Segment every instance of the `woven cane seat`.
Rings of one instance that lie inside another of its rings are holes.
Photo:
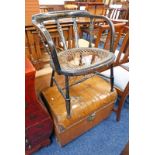
[[[112,53],[107,50],[96,48],[72,48],[74,49],[70,49],[60,52],[58,55],[58,57],[62,72],[68,73],[68,75],[72,74],[76,75],[84,73],[83,74],[94,72],[92,71],[96,69],[96,68],[103,67],[110,65],[114,60],[115,57],[113,53]]]

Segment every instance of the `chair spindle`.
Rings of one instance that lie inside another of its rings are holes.
[[[72,18],[73,22],[73,26],[75,38],[75,47],[78,48],[79,48],[78,39],[79,41],[78,29],[77,25],[76,18]]]
[[[94,26],[93,18],[90,18],[90,24],[89,28],[90,32],[90,36],[89,47],[92,47],[93,38],[93,34]]]
[[[67,45],[66,44],[64,35],[62,27],[60,24],[59,20],[57,19],[56,21],[57,27],[61,40],[63,44],[64,50],[67,50]]]

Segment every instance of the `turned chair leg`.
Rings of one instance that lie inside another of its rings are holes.
[[[68,76],[65,76],[65,80],[66,94],[66,98],[65,99],[66,103],[67,117],[68,118],[72,117],[70,115],[70,100],[69,87],[69,81]]]
[[[116,120],[119,121],[120,119],[121,111],[124,104],[126,98],[129,93],[129,81],[123,93],[123,95],[122,95],[118,105],[118,108],[116,114]]]
[[[111,87],[111,91],[114,91],[114,88],[113,90],[114,86],[114,80],[113,69],[113,65],[111,65],[110,72],[110,79]]]
[[[52,88],[53,84],[53,80],[55,72],[56,71],[52,70],[51,78],[50,85]]]

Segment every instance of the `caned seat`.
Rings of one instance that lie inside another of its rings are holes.
[[[99,69],[104,68],[109,66],[110,70],[110,74],[111,88],[109,91],[114,91],[113,86],[114,77],[113,72],[113,64],[115,56],[113,52],[114,50],[114,28],[113,24],[107,17],[103,16],[99,16],[93,15],[86,11],[79,11],[66,10],[64,11],[59,11],[37,14],[32,17],[32,22],[36,28],[41,39],[44,45],[51,57],[52,74],[51,81],[51,86],[53,86],[53,82],[55,83],[59,91],[65,99],[66,105],[67,114],[67,118],[71,118],[70,112],[71,108],[70,107],[71,102],[69,90],[70,87],[69,82],[69,76],[82,76],[90,74],[94,74],[102,76],[98,71]],[[111,32],[110,37],[110,46],[109,50],[101,49],[93,47],[94,33],[93,35],[94,28],[94,24],[97,19],[101,20],[107,23]],[[90,33],[89,47],[79,47],[79,34],[80,34],[77,21],[78,21],[79,17],[86,18],[90,21],[89,27]],[[70,18],[73,23],[73,32],[70,37],[74,37],[75,44],[75,48],[68,49],[61,24],[60,20],[67,19],[65,18]],[[59,33],[61,42],[63,45],[63,51],[58,52],[50,34],[45,26],[47,22],[53,20],[54,20],[57,26],[57,29]],[[56,71],[57,75],[64,75],[65,79],[65,87],[62,89],[54,77]]]
[[[58,57],[60,64],[61,69],[63,73],[66,73],[66,75],[80,75],[88,73],[92,73],[96,68],[105,67],[103,66],[108,66],[113,62],[115,57],[114,57],[113,53],[110,53],[106,50],[95,48],[77,48],[79,49],[74,48],[73,49],[69,49],[61,52],[58,54]]]

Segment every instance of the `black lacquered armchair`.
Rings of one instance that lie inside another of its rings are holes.
[[[54,82],[62,96],[64,97],[66,104],[67,116],[69,119],[71,115],[70,110],[71,112],[69,87],[70,87],[69,81],[69,77],[72,76],[83,76],[92,74],[102,76],[104,76],[98,72],[98,70],[109,66],[111,71],[110,77],[111,85],[111,90],[109,91],[113,91],[114,76],[113,75],[113,62],[115,58],[114,53],[113,55],[114,33],[114,27],[112,23],[107,17],[101,16],[92,15],[86,11],[75,11],[67,10],[65,11],[61,11],[51,12],[33,15],[32,20],[32,22],[36,28],[41,39],[48,53],[50,54],[51,58],[50,65],[51,63],[52,71],[51,81],[51,85],[52,87]],[[110,27],[111,32],[110,39],[110,50],[106,50],[98,48],[95,48],[92,46],[94,38],[93,34],[94,28],[94,22],[97,20],[102,20],[107,23]],[[78,25],[78,21],[80,17],[86,18],[90,22],[89,26],[90,34],[89,46],[87,47],[79,47],[79,38]],[[74,33],[72,34],[74,37],[75,44],[75,48],[68,49],[66,43],[66,42],[60,20],[64,19],[69,18],[72,20],[73,24],[73,29]],[[51,36],[46,27],[46,25],[48,21],[53,21],[56,23],[57,27],[64,50],[60,52],[58,52],[54,43]],[[60,86],[57,81],[55,77],[55,73],[56,71],[58,75],[64,75],[65,79],[65,92]],[[78,81],[82,83],[82,80]]]

